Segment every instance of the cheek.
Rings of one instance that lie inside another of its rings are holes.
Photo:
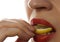
[[[50,0],[55,8],[60,12],[60,0]]]
[[[29,0],[25,0],[25,6],[28,18],[29,19],[33,9],[29,8],[28,3]]]
[[[32,8],[31,10],[28,6],[26,7],[27,13],[28,18],[30,18],[32,12]]]

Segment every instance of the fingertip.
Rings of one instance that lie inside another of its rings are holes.
[[[34,29],[36,28],[32,26],[32,29],[31,29],[33,33],[34,33],[36,29]]]

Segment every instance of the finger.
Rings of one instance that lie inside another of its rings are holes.
[[[21,30],[20,30],[17,28],[7,28],[6,35],[9,36],[13,36],[20,35],[21,34]]]
[[[0,31],[0,42],[3,42],[5,39],[7,37],[5,31],[7,30],[5,28],[1,28]]]
[[[35,31],[35,28],[28,23],[23,20],[21,20],[21,23],[24,24],[27,28],[33,32]]]
[[[22,40],[19,38],[14,42],[29,42],[25,40]]]
[[[10,19],[10,21],[14,21],[18,23],[20,28],[25,32],[30,35],[33,35],[33,33],[29,31],[33,31],[33,27],[24,21],[16,19]],[[32,29],[31,30],[31,28],[32,28]]]
[[[3,20],[5,21],[0,21],[0,28],[13,28],[17,27],[18,24],[14,22],[7,21]]]
[[[17,23],[16,21],[12,21],[14,20],[18,20],[16,19],[6,19],[1,21],[7,21]]]
[[[12,36],[10,37],[15,36],[18,35],[19,37],[22,32],[18,29],[16,28],[7,28],[9,29],[5,28],[1,28],[0,31],[0,42],[2,42],[7,38],[5,37],[9,37]]]
[[[21,33],[19,37],[20,39],[21,40],[28,41],[32,36],[29,35],[23,31],[22,30],[22,35]]]
[[[29,29],[31,31],[35,31],[35,28],[28,23],[23,20],[13,19],[9,20],[11,21],[11,20],[22,24],[26,26],[28,30]]]
[[[25,41],[26,42],[32,37],[33,36],[31,36],[27,34],[23,31],[22,30],[19,36],[19,42]],[[18,40],[16,41],[18,42]]]
[[[3,20],[2,23],[6,24],[4,26],[6,27],[11,27],[9,28],[14,27],[18,24],[13,25],[15,24],[14,23],[17,21],[13,22],[12,21],[16,19],[11,20],[11,19],[7,20]],[[22,25],[20,21],[20,23],[18,22],[19,23],[18,28],[20,28],[21,29],[29,35],[32,36],[30,35],[35,35],[27,29],[25,25],[24,27],[23,23]],[[8,25],[9,26],[7,26],[7,25]]]
[[[18,20],[14,20],[16,22],[17,21],[19,25],[18,28],[25,32],[25,33],[31,37],[35,35],[29,30],[28,30],[26,26],[23,26],[25,25],[20,22],[22,21],[18,22]],[[12,22],[13,20],[7,20],[7,22],[11,22],[10,21]]]
[[[34,32],[33,34],[29,29],[28,31],[27,27],[20,23],[18,27],[19,28],[23,31],[28,35],[30,36],[34,36]]]

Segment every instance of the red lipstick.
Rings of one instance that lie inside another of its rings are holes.
[[[31,21],[31,25],[33,26],[37,24],[41,24],[45,25],[54,29],[54,32],[50,34],[43,35],[37,34],[34,36],[34,40],[37,42],[47,42],[54,37],[55,32],[55,28],[51,25],[53,24],[51,24],[47,21],[43,19],[41,19],[33,18]]]

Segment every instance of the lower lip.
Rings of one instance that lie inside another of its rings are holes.
[[[53,38],[54,37],[54,33],[46,35],[35,35],[33,39],[37,42],[47,42]]]
[[[44,35],[40,35],[36,34],[34,37],[34,40],[37,42],[47,42],[53,38],[55,34],[56,33],[52,33],[50,34]],[[35,18],[31,20],[31,25],[35,26],[33,25],[38,24],[42,24],[47,26],[50,27],[54,28],[50,23],[45,20],[41,19],[37,19]]]

